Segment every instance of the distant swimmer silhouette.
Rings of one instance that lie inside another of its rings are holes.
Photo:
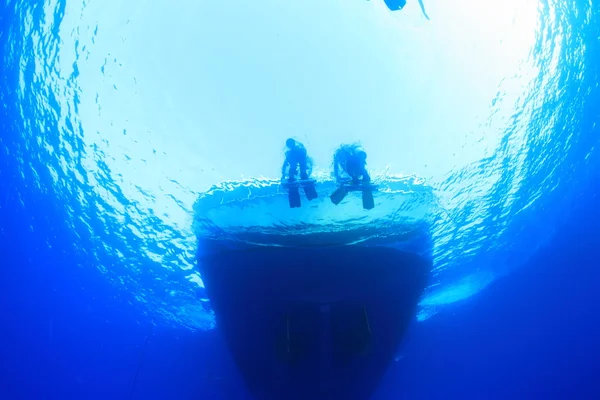
[[[361,146],[356,144],[343,144],[335,151],[333,162],[333,174],[335,179],[339,186],[337,190],[330,196],[331,201],[337,206],[346,196],[350,191],[361,191],[363,200],[363,208],[371,210],[374,206],[373,191],[376,187],[370,183],[371,179],[366,169],[366,164],[367,154]]]
[[[406,0],[384,0],[384,1],[387,6],[391,11],[395,11],[403,9],[406,5]],[[423,14],[427,20],[430,20],[429,16],[427,15],[423,1],[424,0],[418,0]]]
[[[309,178],[312,167],[312,162],[304,145],[296,140],[289,138],[286,142],[286,146],[285,159],[282,168],[282,178],[281,176],[282,185],[288,189],[289,204],[291,208],[297,208],[301,207],[299,188],[302,187],[308,200],[312,200],[318,197],[315,186],[315,180]],[[299,180],[295,179],[298,172],[300,176]]]

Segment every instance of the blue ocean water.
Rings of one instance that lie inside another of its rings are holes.
[[[2,281],[2,373],[0,393],[4,399],[123,398],[246,398],[245,387],[216,331],[213,312],[196,264],[197,237],[285,246],[293,233],[346,243],[392,244],[406,250],[431,253],[435,269],[411,329],[376,398],[597,398],[599,312],[597,259],[599,214],[594,210],[598,188],[598,78],[600,6],[584,1],[426,2],[429,21],[412,1],[401,11],[390,12],[382,2],[242,3],[238,4],[172,3],[62,1],[30,2],[14,0],[2,4],[0,40],[2,60],[0,162],[0,218]],[[332,150],[341,142],[361,141],[369,153],[369,167],[381,189],[373,214],[350,202],[342,209],[321,204],[292,214],[276,183],[288,135],[303,140],[316,163],[315,175],[327,189]],[[423,225],[431,232],[431,249],[409,234]]]

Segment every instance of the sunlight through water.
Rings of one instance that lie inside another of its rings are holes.
[[[369,168],[378,179],[415,179],[435,194],[430,229],[433,236],[434,278],[421,304],[419,320],[427,319],[448,305],[469,299],[499,277],[521,265],[547,241],[561,218],[558,212],[586,165],[583,155],[594,150],[591,144],[578,140],[578,111],[592,85],[586,76],[584,41],[578,28],[593,23],[591,2],[575,9],[557,1],[510,0],[502,2],[426,0],[429,21],[423,17],[416,0],[399,12],[390,12],[382,1],[351,0],[284,2],[274,0],[229,2],[180,1],[121,1],[49,0],[34,7],[13,1],[18,13],[5,63],[18,65],[22,147],[36,154],[30,166],[22,165],[24,178],[38,181],[38,190],[46,190],[40,174],[47,175],[68,216],[67,222],[78,239],[73,245],[78,254],[95,260],[94,266],[156,321],[193,328],[211,328],[214,323],[195,262],[194,204],[200,194],[224,182],[265,182],[279,177],[285,139],[294,136],[306,145],[320,177],[328,176],[333,152],[340,143],[360,141],[368,153]]]

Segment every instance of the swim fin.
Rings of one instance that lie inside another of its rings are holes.
[[[315,185],[314,183],[309,183],[304,186],[304,192],[308,200],[310,201],[317,198],[318,196]]]
[[[373,191],[369,188],[364,188],[362,192],[362,198],[363,208],[367,210],[369,210],[374,208],[374,204]]]
[[[330,198],[333,203],[333,204],[338,205],[345,198],[348,193],[348,188],[347,190],[346,186],[342,185],[331,194]]]
[[[301,207],[301,202],[299,190],[297,186],[291,186],[290,185],[288,194],[289,204],[290,208],[297,208]]]

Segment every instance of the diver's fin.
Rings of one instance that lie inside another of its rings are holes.
[[[314,183],[309,183],[304,186],[304,192],[308,200],[310,201],[317,198],[318,194]]]
[[[374,207],[374,203],[373,192],[369,185],[369,187],[362,190],[362,198],[363,208],[367,210],[373,209]]]
[[[288,195],[290,208],[297,208],[301,207],[301,201],[298,186],[290,186],[289,189]]]
[[[424,0],[418,0],[423,14],[427,20],[431,20],[426,12],[425,7],[423,1]]]
[[[338,205],[345,198],[348,193],[348,192],[347,188],[343,185],[342,185],[331,194],[330,198],[333,203],[333,204]]]

